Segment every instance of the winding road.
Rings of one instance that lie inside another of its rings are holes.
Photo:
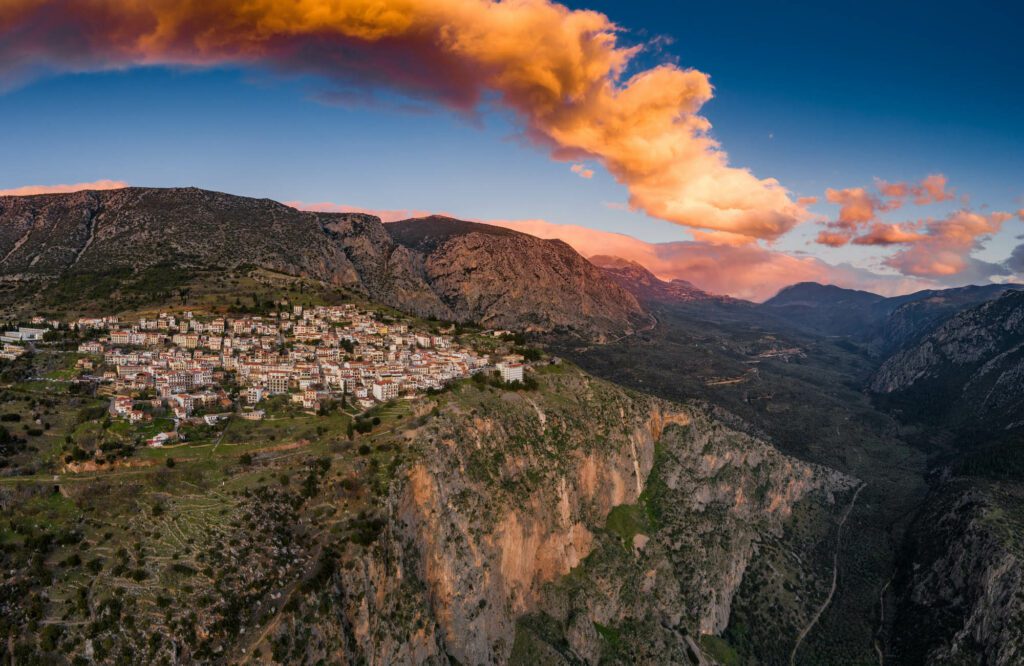
[[[816,624],[833,599],[837,587],[838,573],[838,565],[842,534],[843,528],[858,499],[860,493],[868,484],[862,484],[856,490],[849,505],[843,514],[838,525],[836,540],[836,546],[833,557],[833,569],[831,586],[827,597],[798,635],[797,639],[790,656],[790,665],[794,666],[797,653],[803,641]]]

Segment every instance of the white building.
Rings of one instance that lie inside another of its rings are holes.
[[[524,374],[524,367],[522,363],[505,361],[497,364],[497,369],[499,370],[502,380],[507,383],[518,382],[523,382]]]
[[[372,390],[374,398],[381,402],[386,402],[398,398],[399,394],[399,389],[398,384],[390,380],[381,380],[373,383]]]
[[[260,402],[264,398],[265,390],[263,387],[248,387],[246,394],[246,402],[253,405]]]

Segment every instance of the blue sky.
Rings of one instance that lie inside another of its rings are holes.
[[[594,179],[580,179],[543,150],[523,140],[511,113],[490,106],[471,119],[439,106],[413,112],[387,99],[371,106],[330,106],[315,99],[320,86],[313,80],[224,67],[192,70],[135,67],[113,72],[57,75],[37,79],[0,95],[0,123],[8,130],[1,147],[0,188],[106,179],[151,186],[189,185],[281,200],[328,201],[367,208],[428,210],[475,218],[533,218],[630,234],[652,243],[692,238],[687,228],[608,205],[625,203],[629,193],[594,161]],[[702,110],[734,166],[749,167],[759,178],[774,177],[797,196],[822,196],[826,188],[870,187],[874,178],[910,182],[940,172],[974,209],[1015,211],[1024,207],[1024,57],[1016,43],[1024,12],[1019,3],[855,3],[840,7],[830,3],[625,3],[598,1],[568,5],[602,11],[626,30],[619,38],[628,43],[658,43],[636,59],[633,71],[668,61],[709,74],[716,95]],[[784,236],[774,248],[878,269],[879,248],[828,248],[812,242],[819,228],[806,222]],[[1024,228],[1015,218],[976,255],[997,262],[1008,255]],[[885,214],[886,222],[947,214],[959,201]],[[837,207],[819,203],[811,210],[834,219]]]

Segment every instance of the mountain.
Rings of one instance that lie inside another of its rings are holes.
[[[832,285],[804,282],[787,287],[763,304],[763,308],[799,327],[822,335],[863,336],[869,333],[883,321],[889,310],[884,297],[869,292],[847,289]]]
[[[924,290],[896,297],[884,297],[870,292],[847,289],[832,285],[805,282],[787,287],[762,305],[765,310],[804,330],[820,335],[843,336],[870,344],[878,354],[888,354],[918,339],[947,318],[963,309],[999,296],[1007,291],[1021,289],[1020,285],[975,285],[939,290]]]
[[[599,255],[588,258],[590,262],[600,268],[624,289],[632,294],[642,303],[658,303],[667,304],[700,301],[725,298],[713,296],[682,279],[666,281],[660,279],[639,263],[614,256]]]
[[[1024,404],[1024,292],[1014,290],[995,299],[955,315],[917,343],[895,354],[884,362],[872,379],[870,386],[873,392],[886,396],[888,402],[910,408],[923,418],[939,418],[950,424],[992,430],[1015,430],[1024,425],[1019,413]]]
[[[9,304],[56,285],[62,293],[79,293],[85,286],[109,282],[114,290],[152,283],[170,287],[175,280],[186,282],[196,273],[250,265],[301,276],[360,291],[377,301],[417,315],[505,328],[566,331],[597,340],[629,333],[645,316],[636,300],[565,244],[441,217],[384,226],[377,217],[359,214],[335,214],[299,211],[267,199],[254,199],[190,188],[128,188],[120,190],[22,197],[0,197],[0,280]],[[104,295],[93,290],[78,300],[94,300]]]
[[[558,240],[543,240],[526,234],[488,225],[433,216],[390,223],[385,228],[399,245],[422,257],[422,274],[441,299],[454,310],[492,328],[515,328],[538,331],[586,329],[619,334],[631,331],[634,324],[646,321],[646,316],[634,297],[622,289],[567,244]]]

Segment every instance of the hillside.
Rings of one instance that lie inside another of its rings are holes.
[[[467,223],[438,219],[422,222],[428,229],[444,228],[445,243],[397,243],[379,219],[368,215],[302,212],[266,199],[252,199],[190,188],[176,189],[128,188],[120,190],[22,197],[0,197],[0,280],[7,305],[33,303],[41,291],[47,305],[73,305],[106,299],[116,292],[142,297],[147,292],[187,288],[198,274],[215,274],[247,264],[359,291],[377,301],[418,315],[503,328],[568,331],[596,340],[626,334],[646,318],[637,302],[565,244],[506,231],[503,243],[493,242]]]
[[[641,303],[652,304],[675,304],[696,301],[721,300],[732,300],[725,297],[714,297],[684,280],[678,279],[667,281],[660,279],[639,263],[617,257],[598,255],[589,258],[589,261],[599,267],[624,289],[635,296]]]
[[[937,420],[974,438],[981,432],[1007,438],[1021,427],[1020,411],[1024,400],[1024,291],[1011,291],[998,298],[955,315],[919,342],[890,357],[871,379],[871,390],[880,395],[884,403],[901,409],[909,419]]]
[[[611,332],[632,330],[632,325],[645,323],[647,319],[636,299],[562,241],[542,239],[498,227],[435,216],[386,224],[386,229],[400,245],[423,257],[422,273],[440,298],[456,312],[466,312],[474,320],[493,328],[524,328],[531,331],[569,331],[583,327]]]
[[[915,341],[951,316],[964,309],[997,297],[1008,291],[1020,289],[1019,285],[976,285],[938,290],[925,290],[895,297],[884,297],[873,293],[814,283],[801,283],[785,288],[763,304],[764,310],[804,330],[820,335],[840,336],[868,344],[873,353],[885,356]]]
[[[102,400],[87,395],[64,366],[75,359],[54,346],[4,368],[5,379],[21,378],[0,393],[1,413],[45,417],[49,427],[31,432],[15,457],[22,471],[0,479],[0,504],[8,518],[0,528],[0,634],[16,660],[121,662],[384,663],[651,663],[732,654],[720,638],[739,596],[753,630],[794,637],[827,589],[835,517],[850,500],[855,480],[783,455],[764,442],[735,428],[732,418],[699,404],[671,403],[596,380],[570,365],[540,361],[531,371],[532,387],[504,387],[467,379],[442,392],[378,406],[370,429],[345,435],[354,411],[340,406],[315,416],[278,399],[264,402],[269,418],[257,423],[237,416],[174,447],[150,448],[122,444],[125,423],[110,423]],[[67,439],[89,449],[86,462],[69,462]],[[776,646],[780,656],[792,645],[789,637]]]

